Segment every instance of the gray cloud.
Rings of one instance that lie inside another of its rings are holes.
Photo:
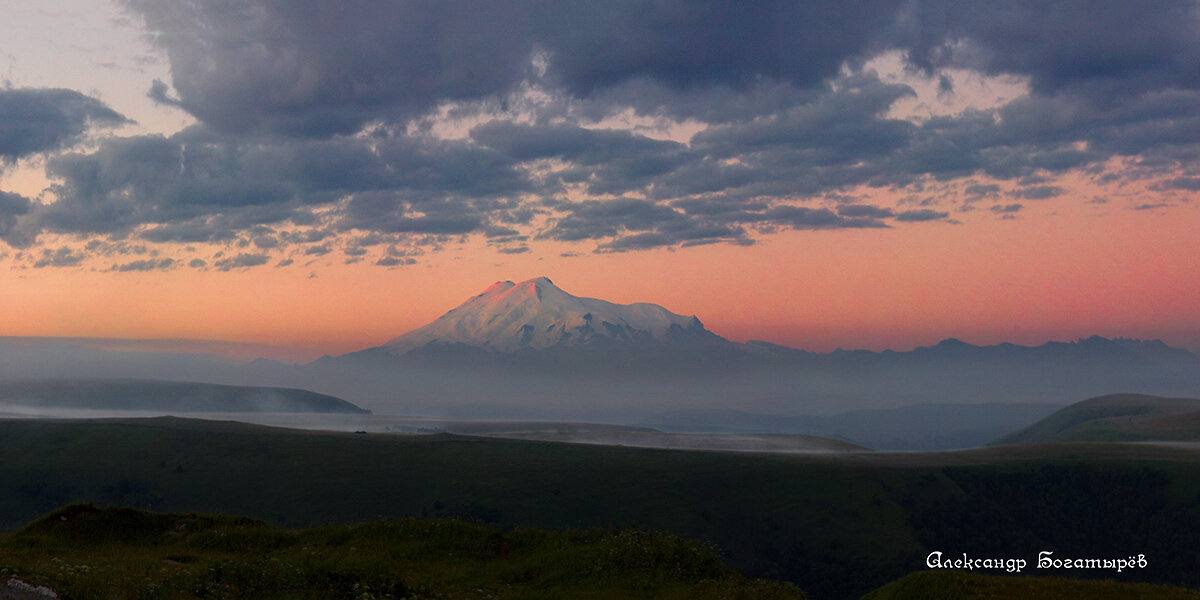
[[[772,224],[788,226],[795,229],[873,228],[887,226],[876,217],[869,215],[860,215],[856,216],[837,213],[825,208],[816,209],[792,206],[777,206],[762,213],[761,220]],[[907,220],[900,216],[897,220]],[[851,209],[850,213],[857,212]]]
[[[58,267],[71,267],[80,265],[84,259],[84,255],[69,247],[62,246],[56,249],[43,249],[42,254],[34,263],[33,268]]]
[[[1012,191],[1011,196],[1031,200],[1040,200],[1057,197],[1067,190],[1057,186],[1032,186]]]
[[[598,5],[530,0],[505,0],[483,4],[458,0],[429,0],[384,4],[311,1],[301,10],[282,0],[208,0],[176,1],[124,0],[142,16],[171,61],[174,98],[163,83],[152,86],[152,96],[183,107],[211,125],[228,131],[267,130],[307,135],[351,134],[373,120],[402,120],[444,102],[501,97],[537,74],[529,58],[538,51],[545,57],[545,80],[577,98],[616,102],[635,97],[650,98],[633,104],[646,113],[746,115],[744,110],[710,111],[696,104],[753,105],[751,117],[794,105],[794,98],[778,98],[778,91],[817,89],[848,64],[852,66],[885,50],[899,50],[913,66],[934,75],[949,67],[1028,77],[1038,96],[1092,97],[1107,102],[1159,90],[1190,90],[1200,85],[1200,45],[1194,1],[1179,0],[1151,3],[1128,0],[1100,3],[1072,0],[1048,7],[1035,0],[941,2],[937,0],[831,0],[799,3],[777,0],[747,4],[730,0],[614,0]],[[939,78],[945,94],[948,78]]]
[[[18,229],[18,218],[28,213],[32,205],[30,200],[18,194],[0,191],[0,239],[13,246],[20,247],[26,245],[24,233]]]
[[[494,121],[471,129],[471,138],[517,163],[554,158],[574,165],[559,176],[562,180],[585,182],[590,193],[614,195],[644,188],[659,176],[668,173],[692,160],[683,144],[653,139],[626,131],[588,129],[574,125],[552,125],[530,126]]]
[[[216,128],[228,131],[263,130],[320,136],[353,132],[384,114],[393,117],[421,112],[442,100],[476,98],[510,88],[524,78],[532,46],[523,22],[528,7],[519,1],[482,3],[452,0],[382,3],[309,2],[302,7],[281,0],[164,2],[145,0],[127,0],[126,4],[141,13],[170,59],[176,100],[168,97],[165,86],[156,85],[151,96],[180,106]]]
[[[679,211],[656,203],[637,199],[626,198],[606,201],[585,201],[565,206],[566,214],[557,220],[544,236],[561,241],[574,241],[615,237],[625,232],[651,229],[670,224],[678,224],[687,218]]]
[[[240,253],[233,257],[221,258],[213,262],[214,267],[221,271],[227,271],[235,269],[246,268],[258,266],[265,264],[269,261],[269,257],[265,254],[247,253]]]
[[[420,0],[402,3],[309,2],[303,9],[279,0],[162,2],[146,0],[124,0],[127,5],[143,15],[157,43],[171,59],[173,96],[158,82],[151,89],[151,97],[182,107],[214,127],[229,131],[252,129],[311,135],[351,133],[382,116],[393,119],[422,112],[442,101],[478,99],[505,93],[534,74],[530,59],[536,51],[548,56],[546,77],[579,98],[639,79],[660,82],[674,91],[719,86],[740,91],[766,78],[806,87],[836,74],[847,58],[867,55],[893,26],[901,2],[871,1],[794,3],[776,0],[749,5],[728,0],[684,1],[615,0],[598,5],[530,0],[507,0],[485,3],[456,0]]]
[[[1195,88],[1200,81],[1200,40],[1195,33],[1198,16],[1195,3],[1189,0],[1170,0],[1149,4],[1135,0],[1121,0],[1099,3],[1082,0],[1068,0],[1047,5],[1036,0],[1010,0],[1003,2],[966,0],[954,2],[915,2],[908,7],[908,31],[901,37],[914,64],[930,70],[949,67],[960,67],[992,74],[1015,74],[1029,76],[1034,90],[1044,96],[1064,92],[1085,94],[1098,99],[1113,99],[1159,89]]]
[[[130,123],[127,119],[101,102],[72,90],[60,89],[22,89],[0,88],[0,167],[25,157],[69,147],[82,140],[87,132],[94,127],[111,127]]]
[[[412,258],[388,256],[378,259],[375,263],[375,265],[388,267],[395,266],[404,266],[416,264],[416,260]]]
[[[171,258],[162,258],[160,259],[149,259],[132,261],[118,265],[113,265],[112,270],[123,272],[127,272],[136,271],[141,272],[159,270],[166,270],[176,265],[177,261]]]
[[[310,223],[308,206],[325,206],[342,198],[350,198],[339,227],[387,232],[466,233],[480,229],[491,213],[506,209],[503,197],[529,189],[531,185],[505,156],[473,144],[449,142],[432,138],[334,139],[319,141],[246,139],[214,134],[198,126],[171,137],[149,136],[107,139],[91,154],[65,154],[49,160],[47,172],[59,181],[53,189],[59,200],[38,210],[37,221],[42,229],[62,233],[123,233],[148,225],[139,235],[153,242],[228,242],[239,231],[261,225]],[[256,245],[265,248],[285,242],[302,243],[326,237],[329,231],[306,230],[278,238],[255,236]]]
[[[902,212],[895,216],[897,221],[908,222],[921,222],[939,220],[947,218],[949,213],[927,209],[916,209]]]
[[[964,195],[974,199],[996,196],[1000,191],[1000,186],[993,184],[970,184],[965,187],[963,191]]]
[[[1152,203],[1144,203],[1138,204],[1132,207],[1132,210],[1139,211],[1152,211],[1172,207],[1172,204],[1165,202],[1156,202]]]
[[[1200,177],[1178,177],[1166,182],[1168,188],[1172,189],[1190,191],[1200,191]]]
[[[222,243],[281,253],[342,247],[345,255],[360,259],[381,243],[438,246],[461,235],[481,234],[503,252],[521,251],[532,238],[591,243],[601,252],[716,243],[746,243],[780,229],[868,228],[948,219],[945,204],[1001,197],[1004,180],[1021,186],[1008,196],[1029,201],[1066,195],[1057,175],[1082,168],[1099,180],[1110,158],[1133,158],[1140,176],[1166,178],[1165,188],[1193,191],[1198,185],[1180,171],[1200,163],[1200,18],[1194,2],[1078,2],[901,0],[738,3],[731,0],[615,0],[601,4],[511,0],[486,3],[424,0],[403,3],[285,2],[281,0],[124,0],[144,21],[171,63],[171,82],[153,82],[150,97],[194,114],[202,123],[175,135],[105,139],[90,153],[59,154],[46,163],[56,203],[0,202],[0,239],[28,244],[37,232],[134,237],[157,243]],[[1033,91],[1002,106],[914,120],[890,117],[893,106],[915,92],[861,67],[886,50],[932,78],[943,98],[957,93],[947,69],[1022,78]],[[66,148],[86,132],[89,123],[116,124],[124,120],[95,100],[57,89],[40,136],[16,134],[28,150],[7,149],[0,135],[0,159]],[[692,119],[700,131],[686,145],[612,127],[605,118],[630,115],[645,119]],[[829,194],[862,186],[916,195],[922,209],[905,211],[842,202]],[[427,126],[443,112],[473,125],[462,139],[438,139]],[[30,110],[30,98],[0,91],[0,133],[6,111]],[[238,260],[224,257],[212,265],[228,271]]]
[[[840,216],[853,218],[858,217],[863,217],[877,219],[881,219],[893,216],[893,212],[889,209],[869,205],[851,204],[838,206],[837,211]]]

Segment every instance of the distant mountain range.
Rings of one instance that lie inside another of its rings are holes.
[[[375,347],[298,366],[262,359],[240,366],[211,355],[120,352],[60,341],[0,340],[0,378],[147,378],[306,389],[337,396],[378,412],[445,417],[515,418],[651,424],[659,413],[674,411],[710,411],[786,417],[819,416],[921,405],[1063,405],[1104,394],[1133,393],[1167,396],[1200,396],[1200,356],[1155,340],[1091,338],[1031,346],[1008,344],[977,346],[953,339],[905,352],[855,350],[814,353],[760,341],[737,344],[707,330],[699,319],[646,303],[624,305],[571,295],[543,277],[517,283],[497,282],[429,324]],[[944,424],[935,445],[956,444],[964,428],[972,429],[971,440],[983,434],[987,411],[947,411],[932,422]]]
[[[656,355],[655,368],[679,353],[692,360],[705,351],[733,361],[728,367],[752,365],[815,362],[828,366],[889,365],[907,366],[927,362],[968,362],[989,361],[1033,363],[1087,361],[1153,362],[1158,361],[1196,361],[1196,355],[1157,340],[1111,339],[1095,336],[1073,342],[1050,342],[1033,348],[1006,343],[990,346],[976,346],[953,338],[908,352],[837,351],[827,354],[818,354],[757,340],[739,344],[708,331],[697,317],[679,315],[651,302],[621,305],[598,299],[573,296],[554,285],[550,279],[542,277],[518,283],[500,281],[430,323],[377,347],[345,355],[351,357],[382,354],[392,357],[450,357],[457,353],[467,356],[491,355],[493,361],[515,364],[530,362],[532,356],[580,355],[579,349],[594,348],[607,352],[642,357],[649,351]]]
[[[1066,404],[1085,398],[1120,392],[1200,396],[1200,357],[1156,340],[1110,339],[1097,336],[1070,342],[1052,342],[1032,347],[1004,344],[981,347],[953,339],[906,352],[838,351],[820,354],[758,341],[735,343],[707,330],[699,319],[646,303],[623,305],[569,294],[544,277],[521,282],[499,281],[427,325],[376,347],[295,367],[260,360],[244,369],[251,381],[305,387],[344,396],[376,409],[459,418],[471,414],[489,418],[543,418],[649,423],[656,413],[673,410],[730,411],[767,415],[831,415],[854,410],[895,408],[903,406],[1001,403]],[[937,445],[957,443],[952,432]]]

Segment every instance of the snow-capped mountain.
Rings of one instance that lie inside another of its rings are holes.
[[[397,356],[430,345],[463,345],[500,353],[616,342],[637,342],[667,344],[684,341],[726,344],[730,342],[706,330],[697,317],[677,315],[658,305],[647,303],[621,305],[599,299],[578,297],[561,290],[544,276],[517,284],[510,281],[497,282],[431,323],[392,340],[378,349]]]

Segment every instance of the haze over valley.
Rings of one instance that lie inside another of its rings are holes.
[[[0,377],[26,380],[0,386],[0,397],[9,405],[31,378],[58,401],[24,402],[29,406],[101,410],[119,408],[180,413],[233,412],[227,402],[221,411],[211,403],[212,390],[263,390],[191,384],[193,400],[184,396],[182,387],[155,399],[149,392],[172,381],[297,388],[336,397],[327,400],[390,418],[330,423],[331,428],[376,431],[447,431],[464,421],[547,422],[542,431],[587,422],[646,427],[673,433],[817,435],[877,449],[929,450],[980,446],[1032,423],[1066,405],[1095,396],[1127,392],[1171,396],[1200,394],[1200,356],[1159,342],[1095,337],[1030,347],[1013,345],[976,346],[952,339],[906,352],[841,351],[821,354],[760,342],[736,343],[707,330],[701,320],[648,302],[626,305],[571,295],[544,277],[519,282],[499,281],[427,325],[379,346],[294,366],[260,358],[244,364],[216,355],[108,350],[74,342],[29,339],[0,342],[6,359]],[[296,405],[267,411],[260,400],[253,412],[329,412]],[[138,377],[163,381],[96,384],[87,381]],[[257,422],[302,424],[292,417],[265,421],[257,415]],[[124,393],[128,397],[122,406],[105,399]],[[319,426],[320,418],[303,420],[305,427]]]

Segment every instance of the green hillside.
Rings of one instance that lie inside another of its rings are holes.
[[[67,598],[163,599],[312,599],[329,600],[609,598],[802,600],[806,596],[792,584],[748,579],[724,567],[712,550],[698,543],[634,530],[603,532],[508,530],[448,520],[383,520],[363,524],[292,531],[251,519],[199,514],[161,514],[134,510],[76,505],[54,512],[11,535],[0,537],[0,583],[13,576],[28,584],[46,586]]]
[[[1062,442],[1200,441],[1200,399],[1167,398],[1145,395],[1119,394],[1093,398],[1065,407],[1033,425],[996,440],[992,445],[1029,443]]]
[[[225,422],[159,418],[100,421],[0,421],[0,531],[13,531],[42,514],[74,502],[168,511],[244,515],[288,529],[409,517],[464,519],[505,528],[581,529],[612,528],[662,532],[714,546],[725,563],[754,577],[791,581],[821,600],[851,600],[922,567],[930,550],[1007,554],[1050,549],[1086,557],[1120,555],[1135,551],[1151,557],[1150,567],[1118,578],[1200,587],[1200,552],[1181,550],[1200,548],[1200,451],[1156,446],[1068,444],[1026,445],[944,453],[865,453],[780,456],[626,448],[439,435],[413,436],[296,431]]]
[[[1182,588],[1138,583],[1126,583],[1046,577],[981,575],[955,571],[924,571],[911,574],[864,596],[862,600],[1135,600],[1200,600],[1200,591]]]
[[[205,383],[128,379],[55,379],[43,380],[0,381],[0,403],[27,408],[191,412],[353,413],[366,413],[370,412],[342,399],[306,390],[290,388],[224,385]]]

